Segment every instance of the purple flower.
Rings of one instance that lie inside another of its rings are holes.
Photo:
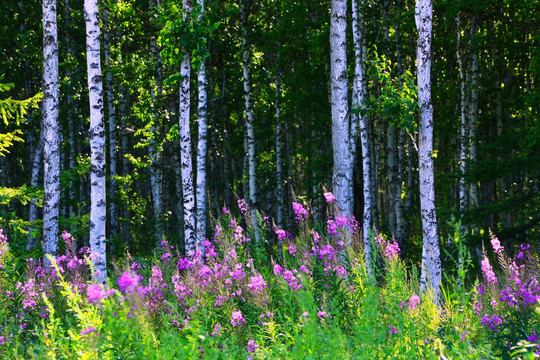
[[[388,244],[385,249],[385,256],[390,262],[390,260],[394,260],[399,256],[400,250],[399,245],[398,243],[394,241],[392,244]]]
[[[244,199],[239,199],[237,202],[240,210],[243,215],[245,216],[248,214],[249,208],[249,207]]]
[[[296,246],[294,244],[290,243],[288,246],[288,250],[289,254],[293,256],[296,255],[297,251]]]
[[[245,323],[245,320],[241,312],[242,311],[233,311],[232,314],[231,324],[236,327],[237,326],[239,326]]]
[[[420,298],[416,295],[414,294],[410,297],[409,302],[409,309],[413,310],[420,302]]]
[[[120,290],[125,293],[127,291],[131,292],[136,288],[138,284],[138,280],[136,276],[128,272],[124,272],[121,277],[117,280]]]
[[[105,293],[101,287],[100,285],[95,284],[91,284],[86,288],[88,299],[88,303],[94,304],[98,302],[105,297]]]
[[[502,319],[501,317],[497,315],[493,315],[489,317],[485,314],[481,319],[481,324],[486,327],[489,327],[490,330],[496,332],[498,331],[498,326],[502,324]]]
[[[499,240],[492,234],[491,237],[491,243],[495,253],[497,254],[501,254],[504,250]]]
[[[92,327],[84,329],[80,332],[81,337],[82,336],[84,336],[92,332],[96,332],[96,328]]]
[[[248,287],[253,291],[255,292],[259,290],[260,289],[265,289],[267,285],[266,283],[260,274],[259,274],[255,276],[252,276],[249,283],[248,282]]]
[[[213,338],[214,337],[218,335],[219,335],[220,331],[220,328],[223,326],[219,323],[218,323],[214,325],[214,329],[212,333]]]
[[[308,213],[308,212],[300,203],[292,202],[292,206],[294,211],[296,215],[295,220],[298,221],[302,221],[306,220],[309,214]]]
[[[539,340],[538,335],[536,331],[535,329],[530,336],[526,340],[532,343],[538,343]]]
[[[394,327],[391,325],[389,325],[389,328],[388,333],[391,334],[396,334],[398,333],[398,329]]]
[[[278,264],[275,264],[273,269],[274,275],[282,275],[284,272],[283,268]]]
[[[317,315],[321,321],[322,320],[325,318],[331,318],[331,314],[330,316],[326,311],[322,311],[320,310]]]
[[[324,195],[325,198],[327,203],[331,203],[335,201],[336,199],[334,195],[330,192],[325,192]]]
[[[498,280],[493,271],[488,259],[485,255],[484,258],[481,262],[481,270],[487,281],[488,286],[494,285],[498,284]]]
[[[246,347],[245,345],[246,350],[247,348],[248,353],[254,353],[259,346],[257,345],[255,341],[251,340],[249,340]]]
[[[245,277],[246,277],[246,275],[243,268],[243,264],[241,263],[239,263],[235,265],[235,271],[231,273],[230,274],[232,278],[236,281],[237,281]]]

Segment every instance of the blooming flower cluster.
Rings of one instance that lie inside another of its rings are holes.
[[[302,204],[296,202],[292,202],[293,211],[295,212],[295,220],[298,222],[302,222],[306,220],[308,218],[309,214],[308,212],[309,208],[304,208]]]
[[[488,287],[489,286],[496,285],[498,284],[498,280],[490,264],[489,260],[485,255],[481,262],[481,269],[484,276],[487,282]]]
[[[3,258],[2,260],[3,255],[7,252],[8,248],[7,235],[6,237],[3,233],[3,230],[0,226],[0,270],[5,270],[5,268],[3,265]]]
[[[245,322],[245,320],[241,312],[242,311],[233,311],[231,317],[231,324],[236,327],[244,324]]]
[[[247,216],[249,212],[249,207],[244,199],[241,199],[237,200],[237,203],[241,213],[243,214],[241,215]]]
[[[386,241],[381,234],[378,234],[375,239],[381,250],[381,251],[388,262],[392,262],[398,259],[400,252],[399,244],[395,241],[391,242],[391,243]]]

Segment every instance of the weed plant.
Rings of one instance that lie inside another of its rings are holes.
[[[326,224],[313,224],[311,208],[298,202],[293,203],[297,227],[290,232],[271,226],[265,218],[258,219],[263,241],[255,244],[249,208],[239,200],[240,217],[235,216],[226,208],[214,223],[213,235],[193,259],[184,258],[167,240],[163,240],[153,259],[134,259],[127,255],[119,262],[106,287],[95,283],[90,264],[92,255],[87,248],[76,249],[72,235],[64,232],[65,254],[52,259],[53,267],[46,270],[40,261],[28,259],[24,271],[12,261],[8,239],[0,232],[0,357],[8,359],[365,359],[457,359],[538,358],[539,313],[538,258],[525,243],[512,259],[507,256],[494,235],[491,242],[500,270],[493,270],[486,249],[482,260],[483,279],[478,279],[473,286],[467,286],[470,257],[456,230],[453,237],[459,250],[454,260],[457,271],[447,271],[442,302],[436,302],[430,292],[420,293],[417,267],[401,259],[398,244],[378,232],[372,236],[373,272],[369,273],[365,266],[358,225],[354,218],[342,217],[334,210],[331,196]]]

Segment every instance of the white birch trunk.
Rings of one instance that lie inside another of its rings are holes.
[[[283,191],[283,149],[281,107],[281,75],[279,71],[276,77],[276,126],[276,178],[277,184],[276,188],[277,206],[276,212],[277,216],[277,225],[282,230],[284,225],[283,220],[284,214]]]
[[[73,169],[75,166],[75,155],[76,157],[75,140],[76,129],[75,122],[75,107],[73,93],[73,73],[71,69],[67,69],[66,76],[67,87],[66,94],[68,125],[69,136],[68,137],[69,144],[68,165],[69,169]],[[66,33],[67,52],[70,59],[75,58],[75,53],[73,41],[70,31],[71,31],[71,14],[70,0],[64,0],[64,9],[65,13],[64,20],[64,24],[67,34]],[[75,205],[75,198],[76,200],[75,187],[73,181],[71,181],[68,186],[69,188],[68,192],[69,200],[69,216],[76,216]]]
[[[478,15],[473,15],[473,22],[471,30],[472,56],[471,73],[471,95],[469,133],[469,140],[470,144],[469,151],[469,157],[471,161],[475,161],[477,156],[477,133],[478,103],[479,64],[478,49],[476,37],[478,32]],[[475,182],[470,185],[470,201],[472,207],[477,207],[479,204],[479,193],[478,186]]]
[[[106,259],[106,186],[105,150],[106,146],[105,125],[103,111],[103,91],[100,52],[100,32],[99,11],[97,0],[84,0],[84,16],[86,24],[86,40],[87,62],[90,114],[90,123],[89,138],[91,153],[90,175],[91,193],[90,228],[90,244],[93,255],[92,260],[98,282],[105,283],[107,274]]]
[[[467,111],[466,106],[467,102],[466,98],[466,74],[461,43],[462,36],[461,33],[461,22],[460,15],[459,12],[456,18],[457,28],[457,56],[460,78],[460,142],[459,165],[460,170],[459,189],[459,209],[462,213],[468,209],[468,196],[467,185],[464,176],[466,169],[468,142],[467,119]]]
[[[366,268],[369,274],[372,274],[370,233],[372,226],[372,222],[371,209],[372,205],[371,188],[371,156],[369,146],[368,118],[359,113],[360,139],[361,139],[362,159],[363,198],[364,202],[362,228],[365,259]],[[364,29],[364,7],[363,0],[359,10],[357,0],[352,0],[352,21],[355,61],[355,73],[354,80],[356,91],[356,98],[353,98],[353,107],[363,107],[366,91],[365,61],[362,48],[365,34]]]
[[[420,284],[423,291],[432,291],[436,301],[440,301],[441,271],[442,273],[440,254],[435,203],[434,172],[433,141],[433,109],[431,97],[431,51],[433,4],[431,0],[417,0],[416,5],[415,18],[418,31],[417,61],[418,95],[420,111],[419,142],[419,166],[420,188],[420,200],[423,235],[422,266]]]
[[[128,139],[127,120],[128,114],[128,99],[127,90],[124,84],[120,84],[119,90],[120,96],[119,102],[120,128],[120,142],[121,154],[127,154],[129,142]],[[121,156],[121,161],[122,169],[121,173],[124,178],[129,174],[129,159],[125,156]],[[124,223],[122,226],[122,236],[123,240],[126,245],[129,243],[130,237],[129,227]],[[126,219],[130,218],[129,210],[124,205],[122,212],[122,216]],[[123,191],[127,191],[127,185],[123,185]]]
[[[180,93],[180,118],[179,122],[180,130],[180,151],[181,159],[182,181],[184,212],[184,235],[186,256],[189,258],[194,258],[198,249],[197,248],[195,229],[195,204],[193,182],[192,176],[193,172],[192,161],[190,127],[190,90],[191,68],[191,60],[189,54],[184,54],[180,71],[181,76]],[[192,11],[191,0],[183,0],[184,21]]]
[[[163,216],[162,193],[162,171],[161,164],[162,154],[158,149],[157,142],[159,123],[159,110],[157,105],[162,97],[162,62],[159,49],[155,35],[153,33],[150,39],[150,49],[156,61],[155,85],[151,87],[151,97],[154,103],[154,111],[153,124],[150,129],[152,136],[150,139],[148,149],[149,153],[150,171],[150,184],[152,196],[152,202],[154,214],[156,221],[154,229],[154,239],[158,247],[162,239],[163,231],[162,214]],[[149,10],[153,13],[155,5],[155,0],[149,0]]]
[[[196,195],[196,215],[197,237],[197,247],[203,252],[204,248],[202,245],[206,235],[206,228],[207,212],[206,189],[207,133],[207,94],[206,85],[207,81],[206,74],[206,59],[202,57],[198,77],[198,134],[197,157]],[[200,13],[197,20],[202,24],[204,17],[204,0],[196,0],[200,8]]]
[[[251,215],[255,237],[257,242],[261,242],[261,238],[258,226],[258,221],[256,208],[257,204],[257,191],[256,186],[257,182],[256,173],[256,146],[254,128],[254,123],[253,106],[251,98],[250,54],[249,45],[247,41],[248,31],[248,21],[247,6],[248,0],[242,0],[240,4],[240,13],[242,25],[242,58],[243,80],[245,107],[245,116],[248,157],[249,179],[249,201],[251,209]]]
[[[43,101],[42,105],[43,121],[44,184],[43,215],[43,254],[57,256],[59,229],[60,183],[60,150],[59,145],[60,137],[58,115],[59,117],[59,87],[58,64],[58,46],[56,0],[43,0],[42,4],[43,16]],[[44,262],[47,268],[51,265],[49,260],[45,255]]]
[[[178,234],[179,238],[183,238],[184,232],[182,226],[184,222],[183,197],[183,192],[181,164],[180,158],[178,154],[179,153],[178,149],[174,146],[173,153],[174,165],[173,167],[175,175],[175,190],[177,199],[176,206],[176,212],[178,227]]]
[[[403,213],[403,208],[401,194],[404,170],[405,154],[406,131],[400,127],[397,132],[398,139],[397,162],[396,180],[395,191],[393,201],[393,206],[395,210],[396,226],[395,238],[399,244],[403,254],[405,248],[404,229],[405,227]],[[402,48],[400,34],[400,26],[398,23],[395,27],[396,57],[396,64],[398,72],[398,79],[401,90],[403,87],[403,70]],[[403,4],[403,0],[397,1],[397,18],[401,17],[401,12]]]
[[[336,198],[339,211],[346,216],[352,215],[353,211],[352,186],[353,182],[351,148],[348,97],[346,44],[346,29],[347,25],[346,16],[347,3],[346,0],[331,0],[330,29],[331,93],[332,133],[333,155],[334,162],[333,171],[333,192]]]
[[[42,135],[44,134],[39,133],[38,143],[35,148],[34,158],[32,163],[31,180],[30,185],[34,187],[38,185],[40,170],[42,169],[43,147],[43,140]],[[38,212],[37,199],[31,198],[29,206],[29,222],[33,222],[38,220]],[[37,236],[34,236],[34,228],[29,227],[28,231],[29,231],[27,250],[31,250],[35,248],[37,244],[36,245]]]
[[[109,230],[110,238],[118,233],[117,209],[113,200],[116,196],[116,182],[117,168],[116,153],[117,153],[115,109],[114,86],[113,76],[111,68],[110,42],[109,35],[109,31],[108,10],[104,8],[103,11],[103,25],[104,29],[103,33],[106,74],[107,95],[108,115],[109,141],[109,192],[110,200],[108,204],[109,208],[110,229]]]

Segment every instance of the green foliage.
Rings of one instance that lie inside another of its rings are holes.
[[[41,100],[42,94],[38,93],[36,96],[23,100],[15,100],[10,97],[2,99],[0,99],[0,116],[5,127],[11,124],[12,120],[15,120],[15,124],[17,127],[25,117],[28,111],[28,110],[37,108],[38,104]],[[0,156],[5,156],[6,153],[9,153],[9,148],[16,142],[21,142],[25,141],[20,137],[23,133],[22,130],[16,128],[9,132],[5,133],[0,133]],[[12,90],[15,85],[12,83],[2,83],[4,75],[0,75],[0,93],[8,92]]]
[[[396,76],[396,65],[384,55],[380,55],[374,50],[370,55],[369,67],[367,72],[371,82],[380,86],[380,94],[377,96],[374,91],[358,109],[352,110],[359,112],[364,116],[373,116],[377,115],[393,124],[406,130],[410,133],[414,133],[418,127],[417,120],[418,109],[416,80],[408,69],[402,74]]]

